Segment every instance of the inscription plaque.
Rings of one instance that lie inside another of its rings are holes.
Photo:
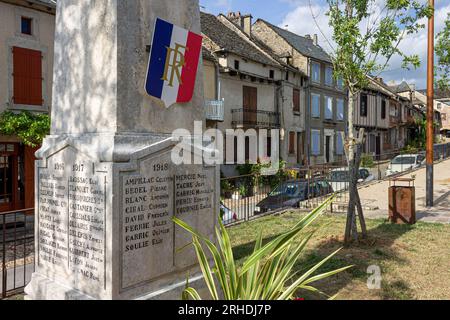
[[[38,169],[38,217],[37,266],[46,270],[47,277],[53,276],[77,289],[79,284],[87,282],[92,284],[92,287],[105,287],[105,259],[106,187],[108,182],[106,172],[100,172],[96,164],[84,157],[73,149],[67,148],[48,158],[46,167]],[[86,291],[86,284],[82,287]]]
[[[175,166],[170,159],[170,152],[141,161],[139,174],[123,174],[121,178],[123,211],[122,222],[122,289],[150,282],[161,276],[180,269],[193,266],[197,263],[196,257],[191,248],[180,249],[190,243],[191,239],[187,233],[174,225],[171,217],[176,216],[202,231],[210,230],[214,223],[214,180],[205,173],[208,169],[201,165]]]

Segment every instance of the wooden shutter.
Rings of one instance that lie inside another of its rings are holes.
[[[290,132],[289,135],[289,154],[295,154],[295,141],[296,133],[294,132]]]
[[[42,95],[42,53],[39,51],[15,47],[13,49],[13,70],[14,102],[16,104],[20,104],[41,106],[43,104]]]
[[[300,91],[298,89],[294,89],[293,92],[293,111],[296,112],[300,112]]]
[[[253,87],[243,86],[243,106],[244,120],[244,124],[249,125],[256,125],[257,123],[257,88]]]

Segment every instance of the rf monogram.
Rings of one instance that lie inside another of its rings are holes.
[[[180,50],[184,49],[186,52],[188,49],[187,47],[176,43],[175,48],[166,47],[167,51],[165,67],[164,74],[161,80],[168,81],[168,85],[173,88],[174,77],[176,76],[180,85],[182,84],[181,75],[181,70],[185,64],[185,60],[184,53]],[[170,67],[170,72],[169,70]]]

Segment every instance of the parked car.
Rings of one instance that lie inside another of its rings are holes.
[[[284,182],[267,195],[269,196],[257,204],[255,210],[255,215],[261,214],[284,208],[294,207],[298,207],[301,202],[309,199],[327,195],[333,193],[333,188],[326,180],[320,179],[316,179],[312,182],[307,180],[301,179],[303,180],[295,180]]]
[[[225,225],[228,224],[235,222],[238,220],[237,214],[227,207],[221,202],[220,205],[220,212],[222,219],[222,220]]]
[[[335,169],[331,171],[330,179],[330,183],[334,191],[336,192],[344,190],[348,190],[349,186],[349,171],[348,167],[341,168]],[[358,178],[358,183],[369,182],[375,180],[374,175],[370,173],[370,170],[366,168],[360,168]]]
[[[390,163],[386,172],[386,177],[417,168],[424,164],[426,157],[422,154],[408,154],[406,155],[400,155],[394,158]]]

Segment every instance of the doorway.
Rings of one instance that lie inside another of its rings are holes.
[[[326,129],[323,131],[325,132],[324,151],[324,159],[325,163],[333,163],[334,161],[334,140],[335,134],[334,130]]]
[[[19,157],[19,144],[11,143],[0,143],[0,212],[12,211],[22,209],[24,193],[23,176],[19,174],[24,171],[19,169],[23,163],[22,162],[22,158]]]
[[[304,132],[299,132],[301,133],[297,133],[297,163],[301,165],[301,166],[305,165],[305,159],[304,155],[305,144],[304,146],[305,139]]]

